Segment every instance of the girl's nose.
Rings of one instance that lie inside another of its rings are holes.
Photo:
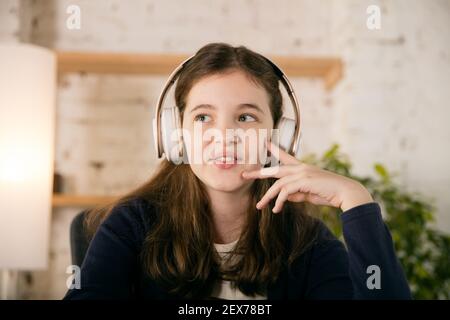
[[[222,119],[222,120],[218,122],[216,129],[220,132],[219,137],[217,137],[216,142],[221,142],[226,145],[230,144],[234,144],[238,142],[239,140],[238,132],[239,126],[237,126],[235,122],[229,119]]]

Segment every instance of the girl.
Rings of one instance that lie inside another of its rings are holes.
[[[212,43],[201,48],[182,72],[175,87],[175,102],[180,111],[182,129],[193,134],[195,125],[201,125],[202,130],[215,129],[224,134],[221,139],[213,138],[184,144],[185,151],[192,152],[195,145],[211,152],[205,161],[176,165],[164,159],[155,174],[147,183],[107,207],[89,211],[85,220],[92,239],[81,269],[81,288],[69,290],[64,299],[137,298],[162,299],[198,298],[207,299],[409,299],[410,291],[401,267],[395,254],[390,234],[382,219],[379,205],[373,200],[369,192],[358,182],[301,162],[269,141],[264,142],[272,154],[279,154],[280,166],[275,171],[257,164],[236,163],[236,147],[240,142],[226,134],[226,129],[267,130],[274,128],[282,114],[282,98],[279,88],[279,79],[272,67],[264,58],[243,46],[235,47],[222,43]],[[346,248],[321,221],[313,217],[310,212],[312,205],[326,205],[340,208]],[[245,156],[249,154],[248,145],[244,149]]]

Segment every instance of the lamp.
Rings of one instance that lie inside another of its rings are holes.
[[[9,274],[22,270],[41,270],[48,268],[50,214],[52,206],[52,193],[54,154],[56,67],[56,55],[47,49],[27,44],[2,44],[0,48],[0,270],[2,270],[2,298],[7,299]]]

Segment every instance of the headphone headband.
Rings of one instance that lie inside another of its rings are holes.
[[[300,126],[300,108],[292,86],[284,72],[274,63],[266,57],[258,54],[271,65],[279,79],[282,83],[290,98],[292,106],[294,107],[295,125],[294,138],[287,152],[291,154],[296,154],[299,140],[301,135]],[[161,158],[163,154],[162,146],[161,127],[161,110],[167,93],[170,89],[187,63],[195,57],[195,54],[185,60],[172,71],[159,97],[156,112],[156,141],[158,154],[158,158]]]

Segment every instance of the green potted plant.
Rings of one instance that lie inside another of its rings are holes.
[[[450,236],[432,227],[436,210],[431,200],[427,199],[422,194],[409,192],[397,184],[392,176],[384,166],[378,163],[374,164],[374,177],[360,177],[351,173],[351,163],[346,155],[339,152],[339,145],[335,144],[320,157],[313,154],[303,157],[303,161],[354,179],[360,181],[371,193],[374,198],[382,207],[383,217],[391,232],[396,252],[405,271],[414,299],[450,299]],[[318,208],[318,215],[338,237],[343,240],[339,209],[324,206]]]

